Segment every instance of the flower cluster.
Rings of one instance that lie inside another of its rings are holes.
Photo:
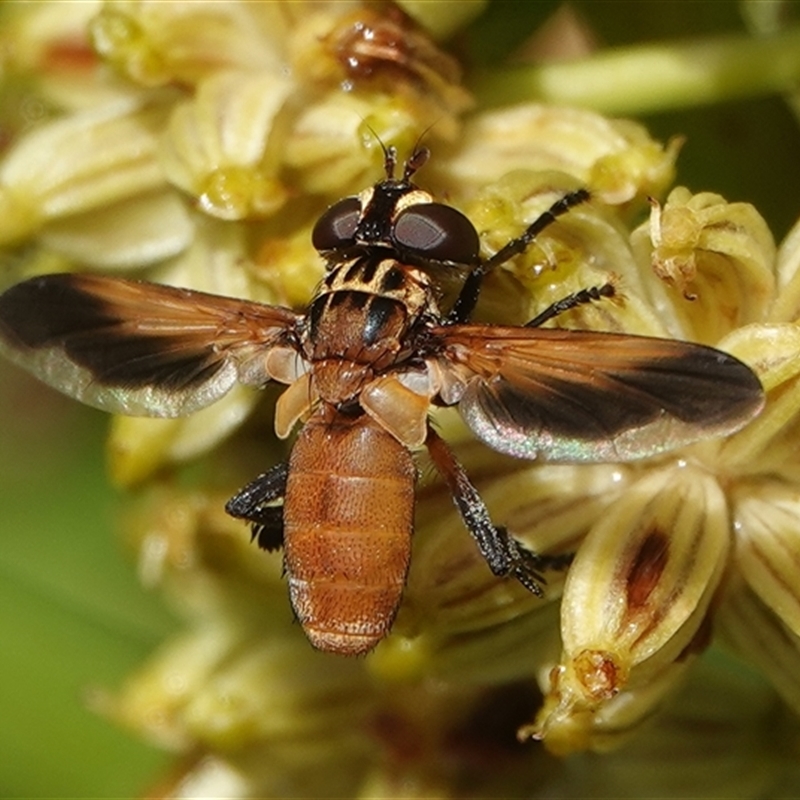
[[[74,4],[42,3],[18,8],[1,31],[8,72],[36,101],[35,121],[18,114],[14,139],[0,166],[0,241],[12,255],[4,282],[51,270],[97,269],[302,309],[323,267],[310,243],[310,228],[325,206],[381,177],[381,141],[408,154],[423,132],[434,157],[416,180],[464,211],[477,226],[485,254],[492,254],[567,190],[586,185],[594,198],[548,228],[535,244],[487,280],[478,311],[482,320],[521,323],[572,291],[613,281],[618,297],[568,311],[558,326],[671,337],[710,344],[738,356],[758,373],[768,397],[761,417],[727,440],[708,441],[634,464],[536,465],[501,456],[473,441],[453,411],[441,411],[436,419],[498,521],[535,552],[576,554],[567,572],[549,574],[545,600],[490,574],[441,485],[422,464],[414,552],[406,593],[391,635],[364,660],[314,653],[291,618],[278,554],[263,554],[250,545],[245,527],[222,511],[233,490],[283,455],[271,431],[272,392],[237,391],[190,418],[177,420],[114,419],[109,448],[112,475],[122,486],[146,485],[128,530],[144,583],[162,587],[187,620],[187,632],[169,643],[115,695],[95,699],[105,713],[185,757],[179,776],[163,796],[529,796],[537,791],[590,792],[579,776],[590,771],[618,787],[662,764],[661,794],[680,784],[669,769],[703,772],[696,794],[740,786],[747,762],[697,761],[701,722],[711,721],[721,749],[757,756],[771,739],[742,733],[741,718],[761,729],[773,712],[770,693],[753,679],[710,662],[688,671],[717,636],[763,672],[792,710],[800,708],[800,444],[800,226],[777,248],[764,221],[752,206],[671,186],[680,141],[659,145],[641,126],[585,111],[527,104],[490,111],[473,110],[456,61],[436,43],[482,4],[449,4],[446,24],[433,3],[382,7],[358,2],[189,3],[122,0]],[[614,758],[566,767],[550,755],[615,749],[659,709],[667,721]],[[211,478],[188,490],[160,480],[165,473],[201,456]],[[516,744],[515,732],[543,740],[546,750]]]

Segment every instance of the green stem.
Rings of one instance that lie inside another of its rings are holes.
[[[783,33],[767,38],[732,36],[686,42],[672,42],[601,51],[589,58],[578,61],[497,69],[477,77],[472,86],[479,103],[485,107],[532,101],[583,107],[614,114],[639,114],[724,101],[743,97],[795,91],[800,87],[800,27],[795,26]]]

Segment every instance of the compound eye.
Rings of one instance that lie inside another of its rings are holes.
[[[422,203],[410,207],[401,212],[394,225],[393,233],[396,244],[425,256],[431,260],[452,262],[462,264],[474,263],[478,259],[479,247],[478,234],[469,219],[453,207],[437,203]]]
[[[325,211],[315,224],[312,234],[312,244],[319,251],[328,251],[350,246],[354,243],[354,237],[361,215],[361,203],[357,197],[349,197],[337,202]]]

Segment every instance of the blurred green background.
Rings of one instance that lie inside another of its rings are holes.
[[[103,463],[106,417],[64,399],[5,364],[0,365],[0,731],[0,797],[120,797],[138,795],[166,768],[170,758],[133,739],[87,709],[86,695],[97,687],[114,688],[163,638],[174,625],[158,599],[143,592],[114,532],[120,501],[106,482]],[[797,121],[780,98],[772,97],[650,116],[643,120],[657,137],[688,136],[679,161],[678,181],[696,190],[717,191],[729,199],[754,202],[779,239],[800,214],[800,138]],[[730,0],[619,2],[573,2],[603,43],[609,45],[744,31],[739,4]],[[491,66],[512,50],[556,8],[558,3],[496,0],[468,32],[465,45],[477,63]]]
[[[0,643],[0,794],[5,797],[82,797],[131,796],[145,787],[145,775],[156,774],[165,757],[117,729],[87,708],[88,693],[101,687],[113,689],[162,638],[172,626],[157,597],[144,594],[114,534],[118,500],[106,482],[103,462],[106,415],[78,406],[4,363],[0,368]]]

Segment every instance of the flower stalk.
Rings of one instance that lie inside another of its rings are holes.
[[[496,68],[477,77],[473,86],[480,107],[502,106],[534,98],[540,102],[587,108],[606,114],[638,115],[794,90],[800,77],[800,27],[794,27],[766,38],[756,39],[746,36],[724,36],[693,41],[648,44],[602,51],[577,61]]]

